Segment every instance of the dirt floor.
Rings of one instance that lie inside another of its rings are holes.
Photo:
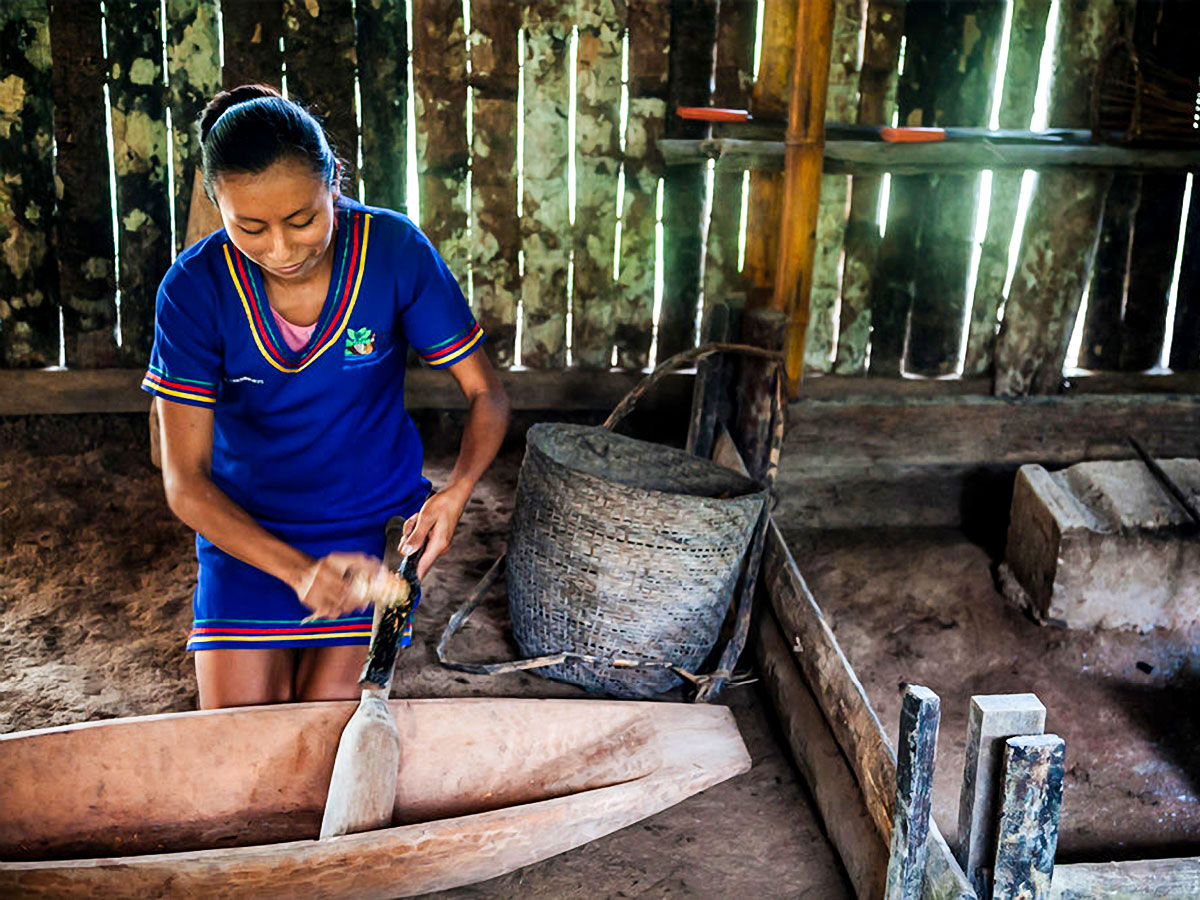
[[[1200,632],[1073,631],[1036,625],[1007,603],[996,588],[994,556],[953,530],[791,532],[783,528],[799,566],[894,743],[897,734],[901,694],[906,683],[926,684],[942,697],[942,713],[935,778],[934,815],[949,841],[955,836],[969,698],[974,694],[1035,692],[1047,708],[1046,730],[1065,738],[1067,763],[1058,859],[1063,862],[1181,856],[1200,854],[1200,718],[1196,714],[1200,659]]]
[[[193,709],[197,700],[191,658],[184,652],[195,566],[191,533],[173,518],[163,499],[159,473],[150,466],[143,417],[78,417],[0,420],[0,733],[80,721]],[[755,686],[729,689],[721,700],[733,708],[753,760],[752,770],[638,824],[560,856],[486,883],[445,893],[444,897],[704,897],[733,896],[835,898],[850,896],[844,875]],[[434,651],[442,626],[502,548],[521,454],[519,449],[504,452],[470,503],[453,547],[427,579],[413,646],[401,654],[392,692],[397,696],[586,696],[581,690],[524,673],[492,678],[455,673],[437,666]],[[474,660],[510,658],[514,653],[502,597],[496,596],[476,613],[451,648],[455,656]],[[453,457],[442,451],[430,460],[426,471],[435,484],[448,473]]]

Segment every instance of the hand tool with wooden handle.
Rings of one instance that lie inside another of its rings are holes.
[[[403,557],[400,552],[404,520],[395,516],[387,524],[384,562],[388,569],[400,575],[401,587],[388,601],[376,602],[368,657],[360,678],[362,693],[360,703],[343,731],[336,755],[320,833],[320,839],[390,827],[400,762],[400,736],[387,703],[400,638],[412,609],[420,596],[420,585],[415,573],[420,551]]]

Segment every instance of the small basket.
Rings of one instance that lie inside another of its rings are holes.
[[[610,430],[651,383],[681,362],[674,357],[639,386],[602,427],[542,423],[531,427],[519,480],[507,557],[500,558],[447,625],[438,646],[438,659],[450,669],[491,674],[539,667],[547,676],[620,697],[643,699],[676,687],[684,680],[700,684],[703,678],[694,674],[713,649],[741,577],[741,606],[748,613],[767,514],[768,488],[744,475],[683,451],[615,434]],[[448,661],[445,645],[506,569],[509,607],[515,641],[528,659],[489,665]],[[727,678],[746,635],[740,614],[737,629],[717,669],[721,684]],[[714,351],[700,348],[680,356],[690,360]],[[775,396],[780,406],[781,379]]]

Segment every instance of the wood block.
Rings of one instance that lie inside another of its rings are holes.
[[[1017,897],[1039,900],[1049,897],[1061,808],[1065,752],[1065,743],[1057,734],[1010,738],[1005,744],[1003,798],[996,845],[993,897]]]

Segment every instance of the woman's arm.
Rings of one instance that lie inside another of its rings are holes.
[[[165,400],[158,402],[161,423],[163,483],[168,504],[178,518],[228,554],[284,581],[295,590],[301,601],[319,617],[333,617],[366,605],[362,579],[353,588],[345,576],[349,568],[373,578],[380,564],[361,554],[332,554],[318,561],[270,534],[211,481],[213,410]]]
[[[402,552],[409,553],[423,545],[425,549],[418,566],[418,578],[423,578],[435,561],[450,546],[455,529],[472,491],[497,454],[503,441],[509,420],[510,404],[498,376],[485,353],[475,352],[449,368],[470,404],[458,458],[445,486],[426,501],[420,512],[407,521]]]

